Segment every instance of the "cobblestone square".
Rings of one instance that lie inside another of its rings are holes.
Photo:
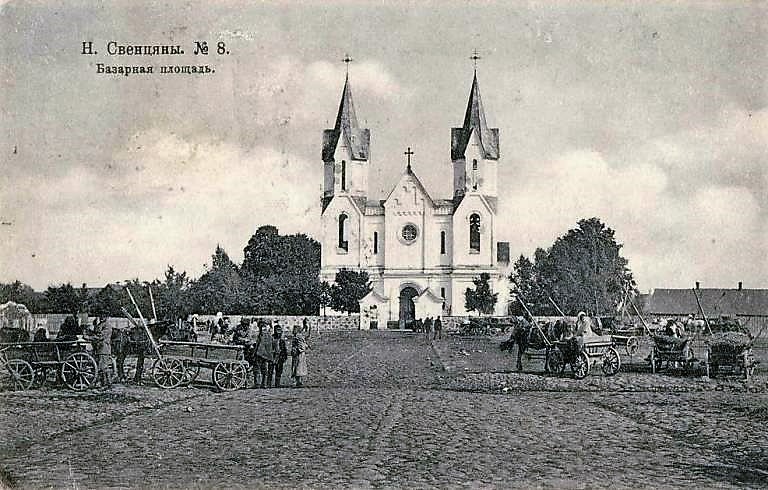
[[[395,332],[352,332],[325,333],[312,341],[308,387],[216,393],[206,385],[164,391],[154,387],[116,386],[108,393],[77,393],[55,390],[0,393],[0,429],[4,442],[0,458],[5,485],[26,488],[160,487],[165,488],[253,487],[316,488],[456,488],[527,488],[764,487],[768,484],[767,441],[768,399],[763,385],[751,392],[726,385],[710,390],[676,391],[675,386],[698,382],[693,379],[669,381],[669,376],[627,383],[625,390],[589,378],[579,382],[563,378],[555,388],[532,381],[527,389],[498,390],[501,378],[472,385],[474,377],[499,377],[499,373],[445,369],[447,340],[432,345],[421,337]],[[507,386],[527,386],[525,380],[550,379],[538,374],[504,373]],[[638,375],[619,373],[618,378]]]

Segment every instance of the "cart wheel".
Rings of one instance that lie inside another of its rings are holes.
[[[551,350],[549,356],[549,371],[553,374],[559,375],[563,373],[565,366],[564,358],[562,352],[556,348]]]
[[[77,391],[81,391],[90,387],[96,380],[98,369],[97,364],[91,355],[86,352],[76,352],[66,358],[61,367],[61,377],[68,388]]]
[[[629,337],[626,344],[625,349],[626,353],[630,356],[634,356],[638,352],[639,348],[639,341],[637,337]]]
[[[184,379],[186,370],[182,362],[177,359],[165,359],[159,358],[153,363],[152,370],[152,376],[157,386],[167,389],[174,388],[180,385]]]
[[[26,361],[22,359],[11,359],[6,361],[2,367],[2,386],[21,391],[27,390],[31,388],[35,379],[35,372],[31,365]]]
[[[621,360],[619,355],[617,351],[613,347],[609,347],[604,353],[602,359],[602,369],[603,373],[607,376],[611,376],[616,374],[619,372],[621,365]]]
[[[585,352],[581,352],[573,362],[571,366],[575,379],[583,379],[589,374],[590,370],[590,361],[588,356]]]
[[[244,363],[237,362],[233,363],[220,363],[215,366],[213,373],[213,379],[216,386],[220,389],[226,391],[235,390],[241,388],[245,385],[247,378],[247,370]]]
[[[187,386],[191,384],[196,380],[199,375],[200,371],[200,366],[190,364],[186,363],[185,366],[185,371],[184,378],[181,385]]]

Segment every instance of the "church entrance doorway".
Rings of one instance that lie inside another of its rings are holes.
[[[414,297],[418,296],[418,292],[414,287],[406,286],[401,290],[399,298],[399,328],[403,329],[406,328],[411,328],[414,320],[415,320],[415,306],[413,300]]]

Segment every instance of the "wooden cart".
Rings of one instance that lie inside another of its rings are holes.
[[[248,371],[248,364],[245,359],[243,346],[207,343],[162,341],[158,343],[160,355],[153,365],[152,370],[152,376],[156,384],[163,388],[172,388],[191,383],[196,379],[202,368],[212,370],[212,379],[217,388],[226,391],[239,389],[246,386]]]
[[[666,367],[681,366],[686,371],[690,371],[699,364],[699,360],[695,356],[692,346],[693,338],[678,338],[655,334],[651,336],[654,343],[650,354],[647,359],[650,364],[653,373],[662,368],[664,362],[666,362]]]
[[[597,336],[595,337],[585,337],[583,347],[579,352],[576,346],[575,339],[571,339],[553,342],[553,348],[549,351],[548,361],[550,373],[563,374],[566,364],[570,364],[575,379],[582,379],[589,375],[591,368],[595,363],[600,362],[603,373],[608,377],[617,374],[621,367],[621,359],[615,347],[615,343],[610,336]]]
[[[92,386],[96,380],[98,369],[96,361],[91,353],[91,343],[83,341],[54,341],[52,342],[26,342],[7,344],[0,344],[0,380],[6,389],[27,390],[40,383],[44,382],[49,372],[55,372],[68,388],[73,390],[82,391]]]

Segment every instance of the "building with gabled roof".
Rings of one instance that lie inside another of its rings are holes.
[[[708,317],[718,317],[724,315],[731,317],[741,318],[751,329],[762,328],[768,325],[768,289],[745,289],[740,282],[737,288],[700,288],[676,289],[658,288],[653,290],[645,299],[643,310],[648,316],[669,318],[686,316],[692,313],[697,319],[701,317],[694,292],[697,294],[703,310]]]
[[[466,314],[464,296],[473,279],[483,273],[490,274],[492,288],[498,293],[497,314],[505,314],[508,287],[502,274],[509,261],[509,244],[497,244],[498,199],[499,129],[488,127],[475,70],[462,126],[451,130],[449,161],[443,163],[452,167],[453,195],[450,199],[432,197],[412,168],[409,157],[413,154],[408,147],[406,167],[384,200],[375,200],[368,197],[368,175],[370,167],[370,130],[359,125],[352,96],[350,80],[346,77],[334,127],[323,132],[322,155],[324,170],[321,223],[322,260],[321,279],[332,283],[341,268],[368,271],[374,289],[361,303],[361,327],[395,325],[405,328],[417,317]]]

